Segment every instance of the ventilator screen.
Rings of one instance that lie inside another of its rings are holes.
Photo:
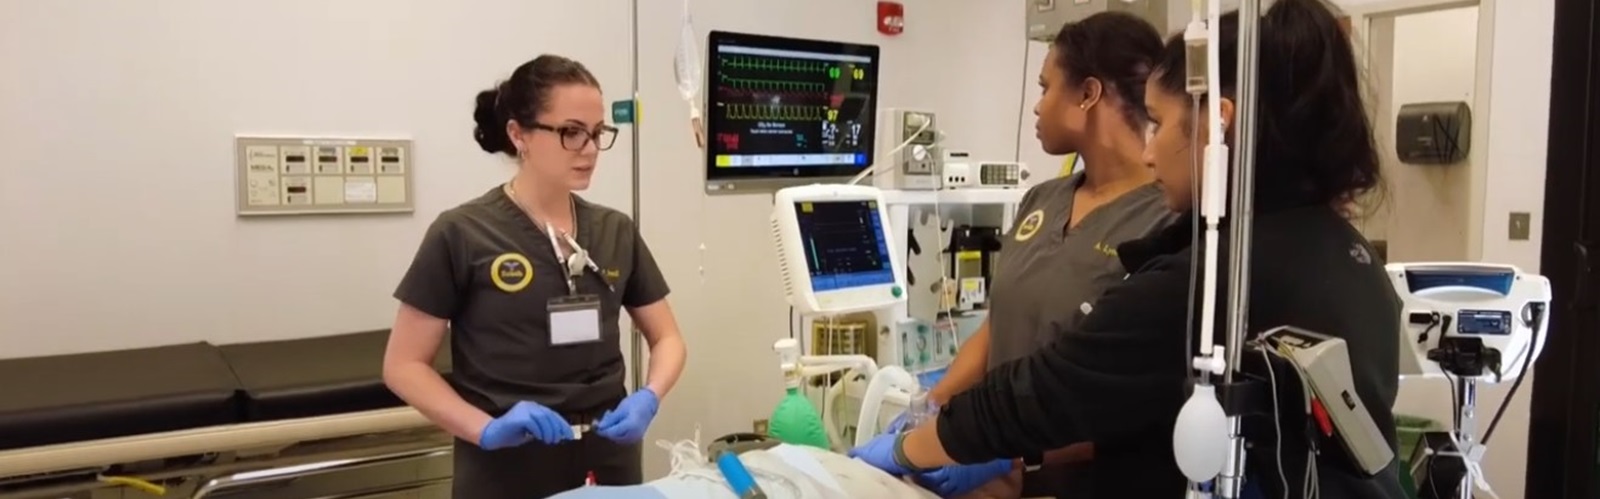
[[[854,287],[889,284],[895,282],[884,231],[875,201],[842,201],[838,202],[798,202],[795,207],[801,237],[814,292],[828,291]]]

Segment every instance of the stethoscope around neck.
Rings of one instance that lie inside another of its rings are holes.
[[[576,281],[582,276],[585,269],[592,271],[604,281],[603,273],[597,264],[589,255],[588,251],[583,248],[572,234],[557,231],[553,224],[546,223],[545,231],[557,262],[566,270],[566,282],[570,294],[577,295]],[[561,242],[565,241],[572,250],[571,254],[563,254]],[[606,281],[607,289],[614,291],[610,283]]]
[[[577,295],[576,282],[586,268],[592,271],[605,282],[608,289],[614,292],[612,285],[604,280],[602,271],[572,234],[557,230],[552,223],[547,222],[544,228],[557,263],[561,265],[566,272],[565,279],[570,295]],[[538,221],[532,216],[516,197],[514,187],[508,181],[503,187],[508,198],[537,226]],[[578,212],[575,200],[568,200],[572,202],[572,211],[575,233],[578,228]],[[573,250],[571,254],[563,254],[561,243],[564,240]]]

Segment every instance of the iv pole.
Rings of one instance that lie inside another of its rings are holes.
[[[1227,337],[1228,368],[1223,383],[1232,386],[1237,372],[1248,329],[1250,260],[1252,233],[1256,124],[1259,22],[1261,10],[1261,0],[1242,0],[1239,12],[1238,59],[1238,73],[1236,87],[1235,141],[1232,177],[1233,200],[1229,220],[1231,234]],[[1245,446],[1240,415],[1232,414],[1228,419],[1230,445],[1228,459],[1218,487],[1222,499],[1237,499],[1241,494],[1244,480]]]
[[[641,176],[640,155],[641,149],[639,136],[642,126],[635,112],[635,117],[631,132],[631,217],[636,227],[642,227],[640,219],[642,213],[641,204]],[[633,106],[637,106],[639,95],[639,0],[630,1],[631,35],[631,94]],[[645,386],[644,370],[645,351],[643,345],[644,337],[636,326],[630,328],[630,344],[629,361],[632,368],[630,378],[631,390],[637,390]]]
[[[1239,15],[1237,83],[1235,89],[1234,153],[1230,159],[1221,109],[1220,34],[1221,0],[1194,0],[1194,17],[1184,37],[1188,51],[1188,84],[1190,93],[1207,96],[1209,139],[1204,151],[1203,190],[1199,208],[1205,221],[1204,281],[1198,350],[1190,368],[1200,371],[1194,391],[1182,412],[1173,438],[1179,464],[1191,481],[1187,498],[1240,498],[1245,478],[1245,448],[1241,414],[1224,409],[1213,377],[1222,376],[1223,399],[1232,398],[1226,390],[1234,385],[1248,324],[1249,266],[1255,159],[1258,47],[1261,0],[1242,0]],[[1214,335],[1219,277],[1216,269],[1219,247],[1218,223],[1226,217],[1230,232],[1228,307],[1224,344],[1216,346]],[[1230,213],[1227,206],[1229,190],[1233,194]],[[1203,22],[1200,6],[1208,7]]]

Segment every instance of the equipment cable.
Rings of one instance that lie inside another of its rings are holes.
[[[1289,491],[1289,484],[1284,470],[1283,459],[1283,435],[1281,421],[1281,410],[1279,404],[1278,387],[1274,369],[1272,365],[1268,346],[1263,343],[1258,347],[1261,351],[1264,365],[1269,375],[1270,388],[1272,395],[1275,450],[1278,472],[1283,493],[1286,499]]]
[[[1191,258],[1189,277],[1189,291],[1187,297],[1187,317],[1186,324],[1188,329],[1185,338],[1184,364],[1188,365],[1195,348],[1195,313],[1196,291],[1199,285],[1200,258]],[[1200,179],[1202,174],[1201,161],[1199,154],[1191,154],[1191,190],[1192,200],[1200,200]],[[1200,247],[1201,214],[1199,209],[1192,209],[1190,217],[1191,228],[1190,235],[1190,250],[1192,255]],[[1198,117],[1201,105],[1199,96],[1192,96],[1192,116]],[[1198,125],[1191,125],[1191,147],[1200,142]],[[1185,369],[1187,386],[1193,386],[1196,376],[1194,369]],[[1151,138],[1152,133],[1147,133],[1147,143]]]
[[[1022,163],[1021,153],[1023,140],[1023,133],[1022,122],[1026,106],[1028,90],[1028,77],[1027,79],[1029,57],[1032,41],[1024,38],[1023,45],[1020,81],[1021,85],[1017,110],[1017,130],[1015,143],[1014,160],[1018,163]]]
[[[1487,445],[1495,431],[1510,402],[1518,391],[1533,360],[1534,349],[1537,347],[1542,330],[1545,307],[1542,303],[1529,303],[1530,311],[1529,316],[1525,320],[1532,329],[1530,341],[1520,358],[1521,365],[1519,371],[1518,377],[1501,403],[1480,441],[1480,445]]]

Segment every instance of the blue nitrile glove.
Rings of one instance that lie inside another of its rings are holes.
[[[659,398],[651,389],[644,388],[627,397],[614,409],[602,415],[594,430],[596,434],[619,443],[636,443],[642,440],[659,407]]]
[[[539,403],[528,401],[521,401],[503,415],[491,421],[485,426],[480,435],[479,446],[486,450],[493,450],[519,446],[535,439],[546,444],[553,444],[573,439],[571,425],[557,413]]]
[[[1003,459],[987,463],[950,466],[919,474],[916,481],[943,497],[951,497],[967,494],[994,480],[1005,476],[1013,471],[1013,460]]]
[[[896,459],[896,447],[900,445],[901,434],[885,433],[874,438],[867,443],[849,451],[848,456],[862,461],[893,476],[903,476],[909,474],[910,470]]]

